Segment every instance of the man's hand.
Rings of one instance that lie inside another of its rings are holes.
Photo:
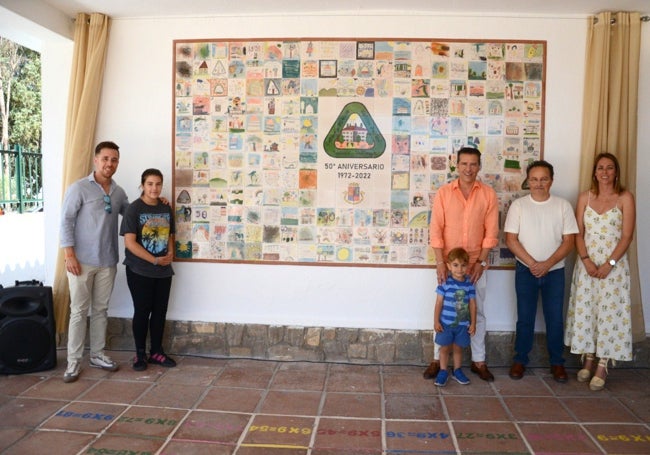
[[[472,267],[469,273],[470,275],[471,282],[475,284],[481,277],[484,271],[484,269],[479,262],[475,262],[472,266]]]
[[[438,285],[441,285],[445,283],[447,279],[447,272],[448,274],[447,268],[444,262],[439,262],[436,267]]]
[[[546,275],[550,269],[552,265],[549,261],[543,261],[541,262],[534,262],[529,269],[532,275],[536,277],[536,278],[540,278]]]
[[[67,272],[68,272],[76,276],[80,275],[81,273],[81,268],[80,264],[77,259],[76,256],[73,256],[65,258],[65,264]]]

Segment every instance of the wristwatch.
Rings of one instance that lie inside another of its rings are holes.
[[[484,268],[486,268],[488,264],[486,264],[488,263],[484,260],[480,262],[480,265]]]
[[[610,258],[609,263],[613,268],[616,265],[617,261],[613,259],[611,259]]]

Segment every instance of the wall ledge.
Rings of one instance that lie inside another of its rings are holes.
[[[360,364],[411,365],[427,365],[433,357],[433,330],[406,330],[318,327],[178,321],[168,321],[165,330],[165,339],[163,344],[170,355],[192,355],[219,358],[244,358],[283,361],[306,361]],[[490,367],[510,367],[513,355],[514,332],[489,332],[487,336],[487,361]],[[134,350],[130,318],[109,318],[107,333],[107,349],[129,351]],[[634,345],[634,360],[630,362],[617,362],[617,368],[650,368],[650,337],[643,341]],[[538,332],[530,358],[529,367],[549,367],[545,335]],[[565,348],[566,367],[579,367],[579,356],[573,355]],[[66,335],[59,340],[59,347],[66,347]],[[470,356],[468,349],[464,356],[464,362],[469,363]]]

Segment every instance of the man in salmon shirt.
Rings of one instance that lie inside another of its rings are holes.
[[[488,267],[488,252],[498,244],[498,203],[496,193],[491,187],[477,180],[477,175],[481,168],[480,151],[471,147],[463,147],[458,151],[457,158],[458,178],[440,188],[436,194],[433,202],[430,227],[430,244],[435,253],[438,286],[444,283],[447,277],[446,261],[449,251],[457,247],[463,247],[470,255],[468,273],[476,289],[477,317],[476,332],[471,341],[472,360],[471,371],[485,381],[493,381],[494,377],[488,369],[485,359],[486,351],[485,346],[486,324],[484,313],[484,303],[487,284],[487,278],[485,272]],[[434,359],[422,375],[428,380],[436,377],[440,369],[438,357],[439,346],[435,345],[434,352]]]

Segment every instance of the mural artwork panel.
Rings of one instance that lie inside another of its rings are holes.
[[[178,260],[401,267],[432,267],[435,261],[427,240],[431,201],[439,187],[455,178],[456,151],[467,144],[482,151],[482,169],[478,177],[493,187],[499,196],[501,228],[511,201],[525,193],[526,164],[542,157],[545,85],[545,41],[372,40],[295,39],[257,40],[179,40],[174,42],[173,121],[173,194],[176,217],[176,256]],[[502,240],[489,257],[492,267],[511,267],[515,261]]]

